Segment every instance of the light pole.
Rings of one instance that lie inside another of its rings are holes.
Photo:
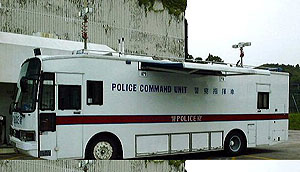
[[[82,37],[84,41],[84,50],[87,50],[87,45],[88,33],[87,28],[88,18],[88,14],[91,13],[92,13],[93,9],[88,7],[88,0],[84,0],[84,8],[79,12],[79,16],[82,17],[83,17],[82,28]]]
[[[242,68],[243,66],[243,61],[244,53],[243,48],[246,46],[251,46],[251,42],[240,42],[240,43],[233,45],[232,44],[232,48],[240,48],[240,55],[241,59],[240,62]]]

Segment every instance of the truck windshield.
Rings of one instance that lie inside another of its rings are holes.
[[[18,91],[16,99],[16,106],[15,110],[17,111],[24,112],[32,112],[35,110],[38,84],[39,76],[40,76],[41,64],[40,60],[37,58],[32,58],[28,60],[27,60],[22,64],[18,83]],[[21,88],[23,85],[23,89]]]

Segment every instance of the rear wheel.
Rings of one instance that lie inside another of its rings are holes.
[[[242,133],[241,132],[233,131],[234,132],[230,132],[227,136],[224,143],[224,149],[227,155],[230,156],[236,156],[242,154],[246,149],[246,139]]]
[[[122,158],[120,154],[122,154],[119,152],[121,152],[119,147],[116,141],[113,139],[106,137],[100,137],[102,138],[95,139],[91,144],[88,149],[87,156],[88,159],[105,160],[116,159],[120,159]]]

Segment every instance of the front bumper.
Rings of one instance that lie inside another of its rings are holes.
[[[24,154],[29,155],[35,157],[39,156],[37,154],[37,143],[36,141],[28,142],[24,142],[13,136],[10,136],[10,141],[13,146],[19,151]]]

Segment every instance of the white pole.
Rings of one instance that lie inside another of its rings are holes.
[[[125,40],[123,36],[122,39],[122,51],[121,49],[123,56],[125,53]]]
[[[122,52],[121,39],[118,39],[118,43],[119,47],[118,45],[119,58]]]

